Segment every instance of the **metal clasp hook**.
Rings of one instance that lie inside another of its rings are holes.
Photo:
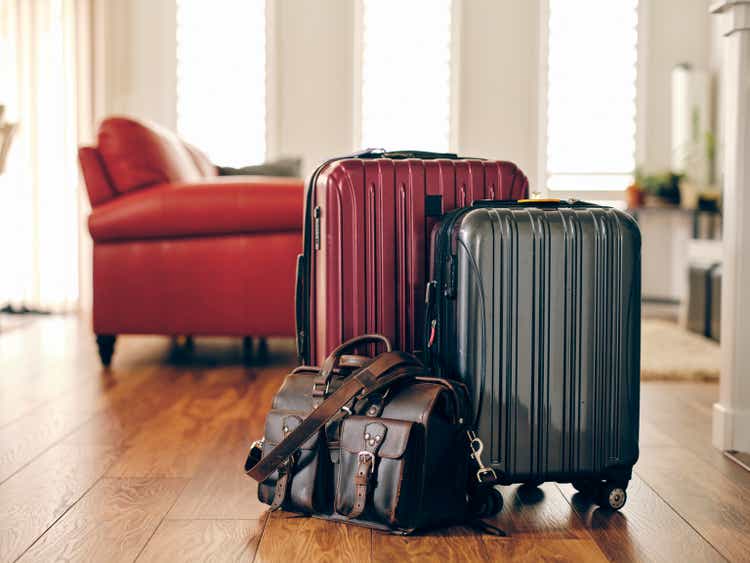
[[[493,468],[485,466],[482,460],[481,456],[484,446],[482,441],[473,430],[467,430],[467,434],[471,451],[470,456],[478,465],[476,476],[479,483],[485,483],[492,482],[497,480],[497,476]]]

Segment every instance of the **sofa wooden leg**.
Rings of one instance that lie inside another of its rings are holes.
[[[244,364],[248,365],[252,362],[253,356],[253,338],[250,336],[245,336],[242,340],[242,357]]]
[[[116,339],[116,335],[101,334],[97,334],[96,339],[99,355],[102,363],[104,367],[108,368],[111,364]]]
[[[258,363],[263,364],[267,362],[269,355],[267,341],[265,338],[261,338],[258,340],[257,355],[257,359]]]
[[[189,335],[178,335],[173,338],[174,344],[175,347],[180,349],[187,353],[193,353],[195,345],[193,336]]]

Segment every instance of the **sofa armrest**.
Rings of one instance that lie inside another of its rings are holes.
[[[94,207],[111,200],[116,196],[104,166],[101,156],[96,148],[84,146],[79,148],[78,154],[81,170],[85,183],[91,206]]]
[[[89,218],[89,230],[95,242],[241,234],[287,232],[298,232],[302,230],[304,184],[301,179],[277,178],[254,176],[236,176],[224,178],[209,178],[197,182],[162,184],[120,196],[95,208]]]

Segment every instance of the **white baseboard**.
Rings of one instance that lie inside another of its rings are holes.
[[[723,451],[737,451],[750,452],[750,410],[738,410],[729,408],[719,403],[713,404],[713,433],[712,440],[715,447]]]

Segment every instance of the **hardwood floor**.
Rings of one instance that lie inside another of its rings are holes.
[[[52,316],[0,335],[0,561],[300,561],[465,561],[514,560],[607,561],[750,561],[750,473],[711,447],[711,406],[717,395],[717,385],[702,383],[650,383],[642,385],[641,457],[628,490],[629,500],[622,513],[610,513],[593,506],[569,485],[545,484],[541,488],[504,487],[505,510],[492,521],[510,535],[500,539],[458,526],[405,538],[279,512],[270,515],[256,498],[254,483],[240,470],[249,442],[261,435],[264,417],[273,395],[295,358],[292,341],[271,341],[269,362],[261,366],[242,366],[240,340],[198,339],[191,358],[175,353],[166,338],[120,338],[111,372],[101,370],[86,321]]]

